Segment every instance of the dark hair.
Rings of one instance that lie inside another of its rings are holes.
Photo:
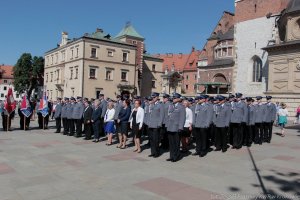
[[[128,99],[124,100],[124,101],[128,107],[130,105],[130,101]]]
[[[137,102],[138,102],[140,106],[141,104],[141,100],[138,99],[134,101]]]

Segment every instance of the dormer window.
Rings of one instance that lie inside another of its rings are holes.
[[[221,58],[233,57],[233,45],[232,41],[224,41],[220,42],[215,46],[214,51],[214,56],[216,59]]]

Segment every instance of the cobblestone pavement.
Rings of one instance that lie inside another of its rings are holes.
[[[286,137],[282,138],[275,134],[271,144],[255,145],[249,149],[245,147],[239,150],[230,149],[227,153],[212,152],[203,158],[188,156],[176,163],[165,162],[168,157],[168,151],[156,159],[148,157],[149,149],[145,149],[141,154],[134,153],[132,147],[124,150],[117,149],[115,145],[106,147],[105,142],[95,143],[76,138],[53,133],[55,129],[43,130],[33,129],[29,131],[14,130],[10,132],[0,131],[0,200],[9,200],[98,200],[115,199],[130,200],[134,199],[151,200],[184,199],[188,200],[225,199],[300,199],[296,194],[300,195],[300,136],[299,127],[295,126],[287,131]],[[18,119],[14,120],[13,127],[17,127]],[[32,122],[31,127],[37,127],[36,122]],[[279,132],[276,127],[274,132]]]

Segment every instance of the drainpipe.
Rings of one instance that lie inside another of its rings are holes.
[[[84,91],[83,93],[84,87],[84,65],[85,61],[84,63],[85,59],[85,42],[83,39],[83,55],[82,64],[83,62],[82,71],[82,92],[81,97],[84,98]]]

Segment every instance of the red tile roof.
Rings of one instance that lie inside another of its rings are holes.
[[[187,54],[174,54],[172,53],[155,55],[155,56],[164,60],[163,65],[163,71],[165,71],[166,67],[169,71],[171,70],[173,65],[174,65],[174,70],[177,71],[182,71],[186,69],[190,70],[191,69],[197,69],[197,63],[199,54],[200,56],[201,51],[195,50],[193,46],[191,53]]]
[[[5,65],[0,65],[0,84],[2,83],[3,79],[14,79],[13,72],[13,66]]]

